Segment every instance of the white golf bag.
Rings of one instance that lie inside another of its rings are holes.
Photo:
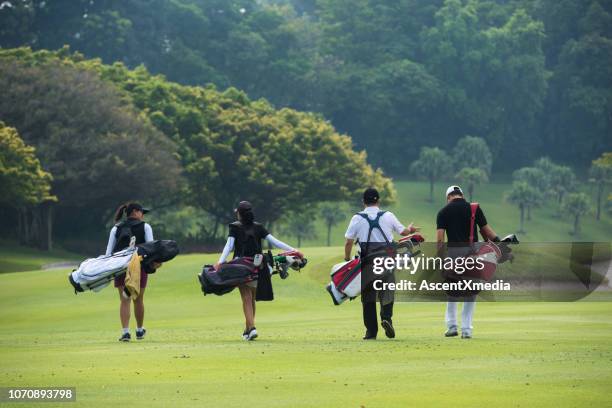
[[[359,258],[355,258],[349,261],[340,263],[333,266],[330,274],[331,276],[331,280],[326,289],[331,296],[334,304],[338,305],[342,303],[347,299],[351,299],[357,297],[361,292],[361,261]]]
[[[348,299],[353,299],[361,294],[362,286],[362,277],[361,253],[354,259],[334,265],[331,270],[331,282],[325,287],[332,298],[334,305],[339,305]],[[420,253],[419,244],[425,240],[420,234],[414,234],[403,238],[393,245],[397,254],[407,254],[412,257]],[[386,255],[386,249],[379,253],[373,251],[369,256],[371,257]]]
[[[105,255],[94,258],[89,258],[84,261],[69,275],[69,279],[76,292],[82,292],[86,290],[92,290],[98,292],[108,285],[116,277],[126,273],[127,268],[133,256],[137,254],[137,247],[129,247],[110,255]]]

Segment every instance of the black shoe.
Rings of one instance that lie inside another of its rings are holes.
[[[370,334],[367,330],[366,333],[364,337],[363,336],[363,340],[376,340],[376,334]]]
[[[131,340],[131,336],[129,332],[128,333],[124,333],[119,339],[119,341],[125,342],[129,342]]]
[[[385,335],[389,338],[395,338],[395,331],[390,320],[382,320],[381,325],[385,331]]]
[[[448,329],[443,336],[447,337],[454,337],[458,335],[457,327],[455,326],[453,326],[449,328]]]
[[[143,340],[145,336],[146,332],[146,329],[143,328],[141,331],[137,330],[136,331],[136,339],[139,340]]]

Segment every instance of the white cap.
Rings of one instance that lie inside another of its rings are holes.
[[[454,193],[458,193],[462,195],[463,195],[463,191],[462,190],[459,186],[455,185],[451,185],[453,186],[449,186],[446,191],[446,197],[451,194]]]

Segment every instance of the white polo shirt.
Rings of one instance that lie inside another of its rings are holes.
[[[352,218],[345,234],[345,238],[354,240],[357,239],[363,243],[367,242],[369,228],[369,224],[362,216],[355,214]],[[388,211],[383,214],[379,220],[379,224],[385,235],[389,241],[393,241],[393,232],[399,234],[406,228],[399,221],[393,213]],[[381,210],[376,206],[366,207],[361,213],[367,214],[368,218],[372,220],[376,219],[376,214]],[[380,230],[376,228],[372,230],[369,242],[385,242],[384,238],[381,234]]]

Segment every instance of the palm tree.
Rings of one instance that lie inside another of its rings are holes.
[[[334,226],[346,218],[346,215],[340,205],[332,203],[328,203],[321,206],[320,210],[320,214],[326,225],[327,229],[327,246],[331,246],[331,230],[333,226]]]
[[[572,235],[578,235],[580,231],[580,217],[590,211],[591,207],[590,199],[588,195],[584,193],[570,193],[565,199],[562,206],[562,211],[571,215],[574,217]]]
[[[561,208],[564,196],[568,193],[575,191],[576,185],[576,177],[573,171],[570,167],[559,165],[553,162],[548,157],[544,157],[539,159],[534,163],[535,167],[541,169],[549,177],[548,189],[547,193],[556,198],[557,204],[559,211],[559,217],[561,214]]]
[[[542,199],[542,194],[537,190],[524,181],[515,181],[512,186],[512,188],[508,193],[506,197],[507,201],[518,206],[520,211],[520,227],[518,231],[520,233],[525,233],[524,225],[526,209],[531,206],[536,206],[540,204]]]
[[[514,181],[524,181],[539,191],[544,195],[550,190],[550,178],[548,174],[542,169],[537,167],[524,167],[517,170],[513,173],[513,177]],[[527,209],[527,220],[530,221],[531,219],[531,205]]]
[[[487,175],[490,174],[493,161],[493,157],[485,139],[468,135],[460,138],[452,152],[456,162],[459,163],[459,168],[467,167],[472,168],[481,168]]]
[[[464,167],[457,173],[456,177],[462,184],[467,185],[469,200],[472,201],[473,199],[473,194],[475,186],[484,183],[488,182],[488,175],[483,169],[479,168],[474,168]]]
[[[429,181],[430,187],[429,201],[433,203],[433,195],[434,183],[446,175],[447,175],[451,167],[451,160],[447,153],[442,149],[435,147],[422,147],[420,153],[418,160],[414,161],[411,166],[411,172],[418,177],[422,177]]]
[[[300,248],[303,239],[316,239],[317,237],[316,230],[314,226],[314,221],[316,217],[310,213],[306,212],[291,217],[286,225],[285,232],[291,235],[296,236],[297,240],[297,247]]]

